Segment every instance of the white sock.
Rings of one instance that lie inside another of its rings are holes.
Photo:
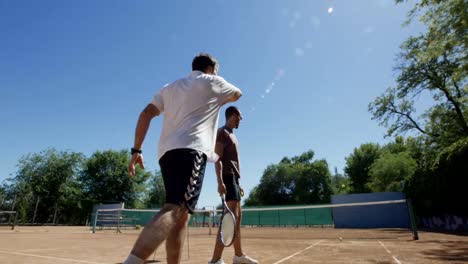
[[[125,264],[143,264],[144,262],[144,260],[132,254],[130,254],[127,259],[122,263]]]

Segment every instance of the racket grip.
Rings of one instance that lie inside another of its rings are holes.
[[[225,194],[223,193],[221,194],[220,195],[221,199],[224,200],[225,200]]]

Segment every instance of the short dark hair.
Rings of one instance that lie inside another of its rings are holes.
[[[194,71],[196,70],[204,72],[205,70],[208,66],[212,66],[216,73],[218,70],[219,66],[218,62],[214,57],[209,54],[205,53],[201,53],[194,57],[194,58],[192,62],[192,70]]]
[[[234,114],[240,114],[240,112],[238,108],[234,106],[232,106],[228,107],[225,111],[225,118],[228,119]]]

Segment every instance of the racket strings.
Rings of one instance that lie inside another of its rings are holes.
[[[221,228],[220,232],[221,236],[221,239],[224,245],[227,246],[231,245],[235,237],[235,229],[236,223],[234,218],[232,214],[228,212],[224,215],[224,216],[221,222]]]

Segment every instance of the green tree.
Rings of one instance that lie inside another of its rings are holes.
[[[349,178],[339,173],[338,172],[337,168],[335,166],[335,171],[333,176],[331,178],[331,182],[332,186],[333,194],[348,194],[350,191],[350,182]]]
[[[386,144],[381,147],[380,151],[383,153],[398,154],[404,152],[406,152],[413,160],[417,161],[418,169],[420,169],[430,163],[426,162],[427,154],[428,150],[426,144],[425,146],[424,138],[420,136],[418,137],[409,137],[405,138],[401,136],[397,136],[393,141]]]
[[[42,152],[33,154],[28,154],[20,159],[18,165],[18,170],[15,177],[11,179],[11,190],[15,195],[15,208],[19,213],[20,221],[32,221],[40,223],[76,223],[84,219],[76,209],[80,207],[81,191],[78,185],[78,174],[82,167],[84,157],[81,153],[77,153],[65,151],[60,152],[52,148]]]
[[[285,157],[277,164],[269,165],[264,172],[259,185],[254,188],[245,202],[246,206],[271,205],[305,204],[329,202],[332,191],[331,182],[331,177],[326,160],[313,160],[314,151],[308,151],[300,155],[290,158]]]
[[[458,215],[468,217],[468,207],[466,202],[468,199],[468,195],[466,191],[466,186],[468,186],[468,167],[466,163],[468,159],[468,136],[454,143],[450,146],[439,152],[434,162],[428,167],[423,170],[416,172],[417,174],[408,181],[407,192],[409,196],[413,198],[415,204],[415,208],[420,215],[427,216],[449,214]]]
[[[0,187],[0,211],[8,211],[12,209],[12,208],[14,197],[15,196],[13,191],[10,185],[7,184],[7,181],[9,180],[5,180]]]
[[[411,156],[408,152],[401,152],[396,154],[388,153],[382,154],[372,165],[369,173],[370,175],[370,180],[368,184],[369,189],[373,192],[402,191],[404,190],[404,183],[414,175],[417,167],[416,161]]]
[[[420,21],[425,24],[427,30],[419,35],[410,37],[402,44],[396,68],[398,74],[396,87],[388,88],[386,92],[369,104],[369,110],[375,119],[388,128],[387,135],[400,134],[411,130],[415,130],[426,136],[430,143],[446,147],[468,135],[468,90],[467,85],[468,55],[466,51],[468,42],[468,11],[468,2],[464,0],[424,0],[417,3],[409,15],[408,24],[421,12]],[[415,100],[423,93],[429,93],[434,100],[434,105],[417,118],[416,113]]]
[[[468,217],[468,206],[466,202],[468,199],[468,195],[466,191],[466,186],[468,186],[468,168],[467,164],[468,158],[468,137],[466,137],[454,143],[440,152],[432,166],[434,185],[434,192],[433,197],[437,199],[436,206],[436,211],[439,213],[445,213],[456,214]]]
[[[369,172],[371,167],[375,160],[379,159],[380,151],[380,147],[378,144],[370,143],[365,143],[359,147],[354,149],[353,153],[346,157],[346,164],[344,170],[350,181],[350,189],[351,193],[366,193],[371,191],[367,184],[370,180],[370,176]]]
[[[145,207],[150,208],[160,208],[164,205],[165,199],[165,190],[164,183],[161,172],[157,170],[154,175],[150,177],[149,184],[149,191],[147,196],[145,200]]]
[[[396,67],[397,75],[396,86],[388,88],[386,92],[368,105],[374,119],[388,128],[387,136],[415,131],[420,136],[404,147],[409,147],[409,154],[417,163],[416,171],[406,180],[405,191],[408,196],[413,199],[417,213],[423,215],[445,214],[445,213],[466,215],[466,206],[460,205],[459,201],[467,200],[463,187],[467,184],[465,177],[468,173],[466,167],[467,153],[464,145],[468,136],[468,85],[467,70],[468,54],[467,50],[468,38],[468,2],[464,0],[423,0],[417,2],[409,14],[406,24],[411,23],[416,17],[426,26],[426,30],[417,36],[411,36],[402,44]],[[424,111],[415,107],[421,95],[430,95],[433,99],[433,105]],[[405,0],[396,0],[397,4]]]
[[[125,207],[142,207],[144,195],[146,188],[145,183],[152,174],[143,170],[139,167],[137,167],[135,176],[131,178],[128,174],[129,152],[124,150],[121,151],[107,150],[105,151],[96,151],[86,162],[80,178],[83,190],[89,199],[99,203],[112,203],[125,202]]]

